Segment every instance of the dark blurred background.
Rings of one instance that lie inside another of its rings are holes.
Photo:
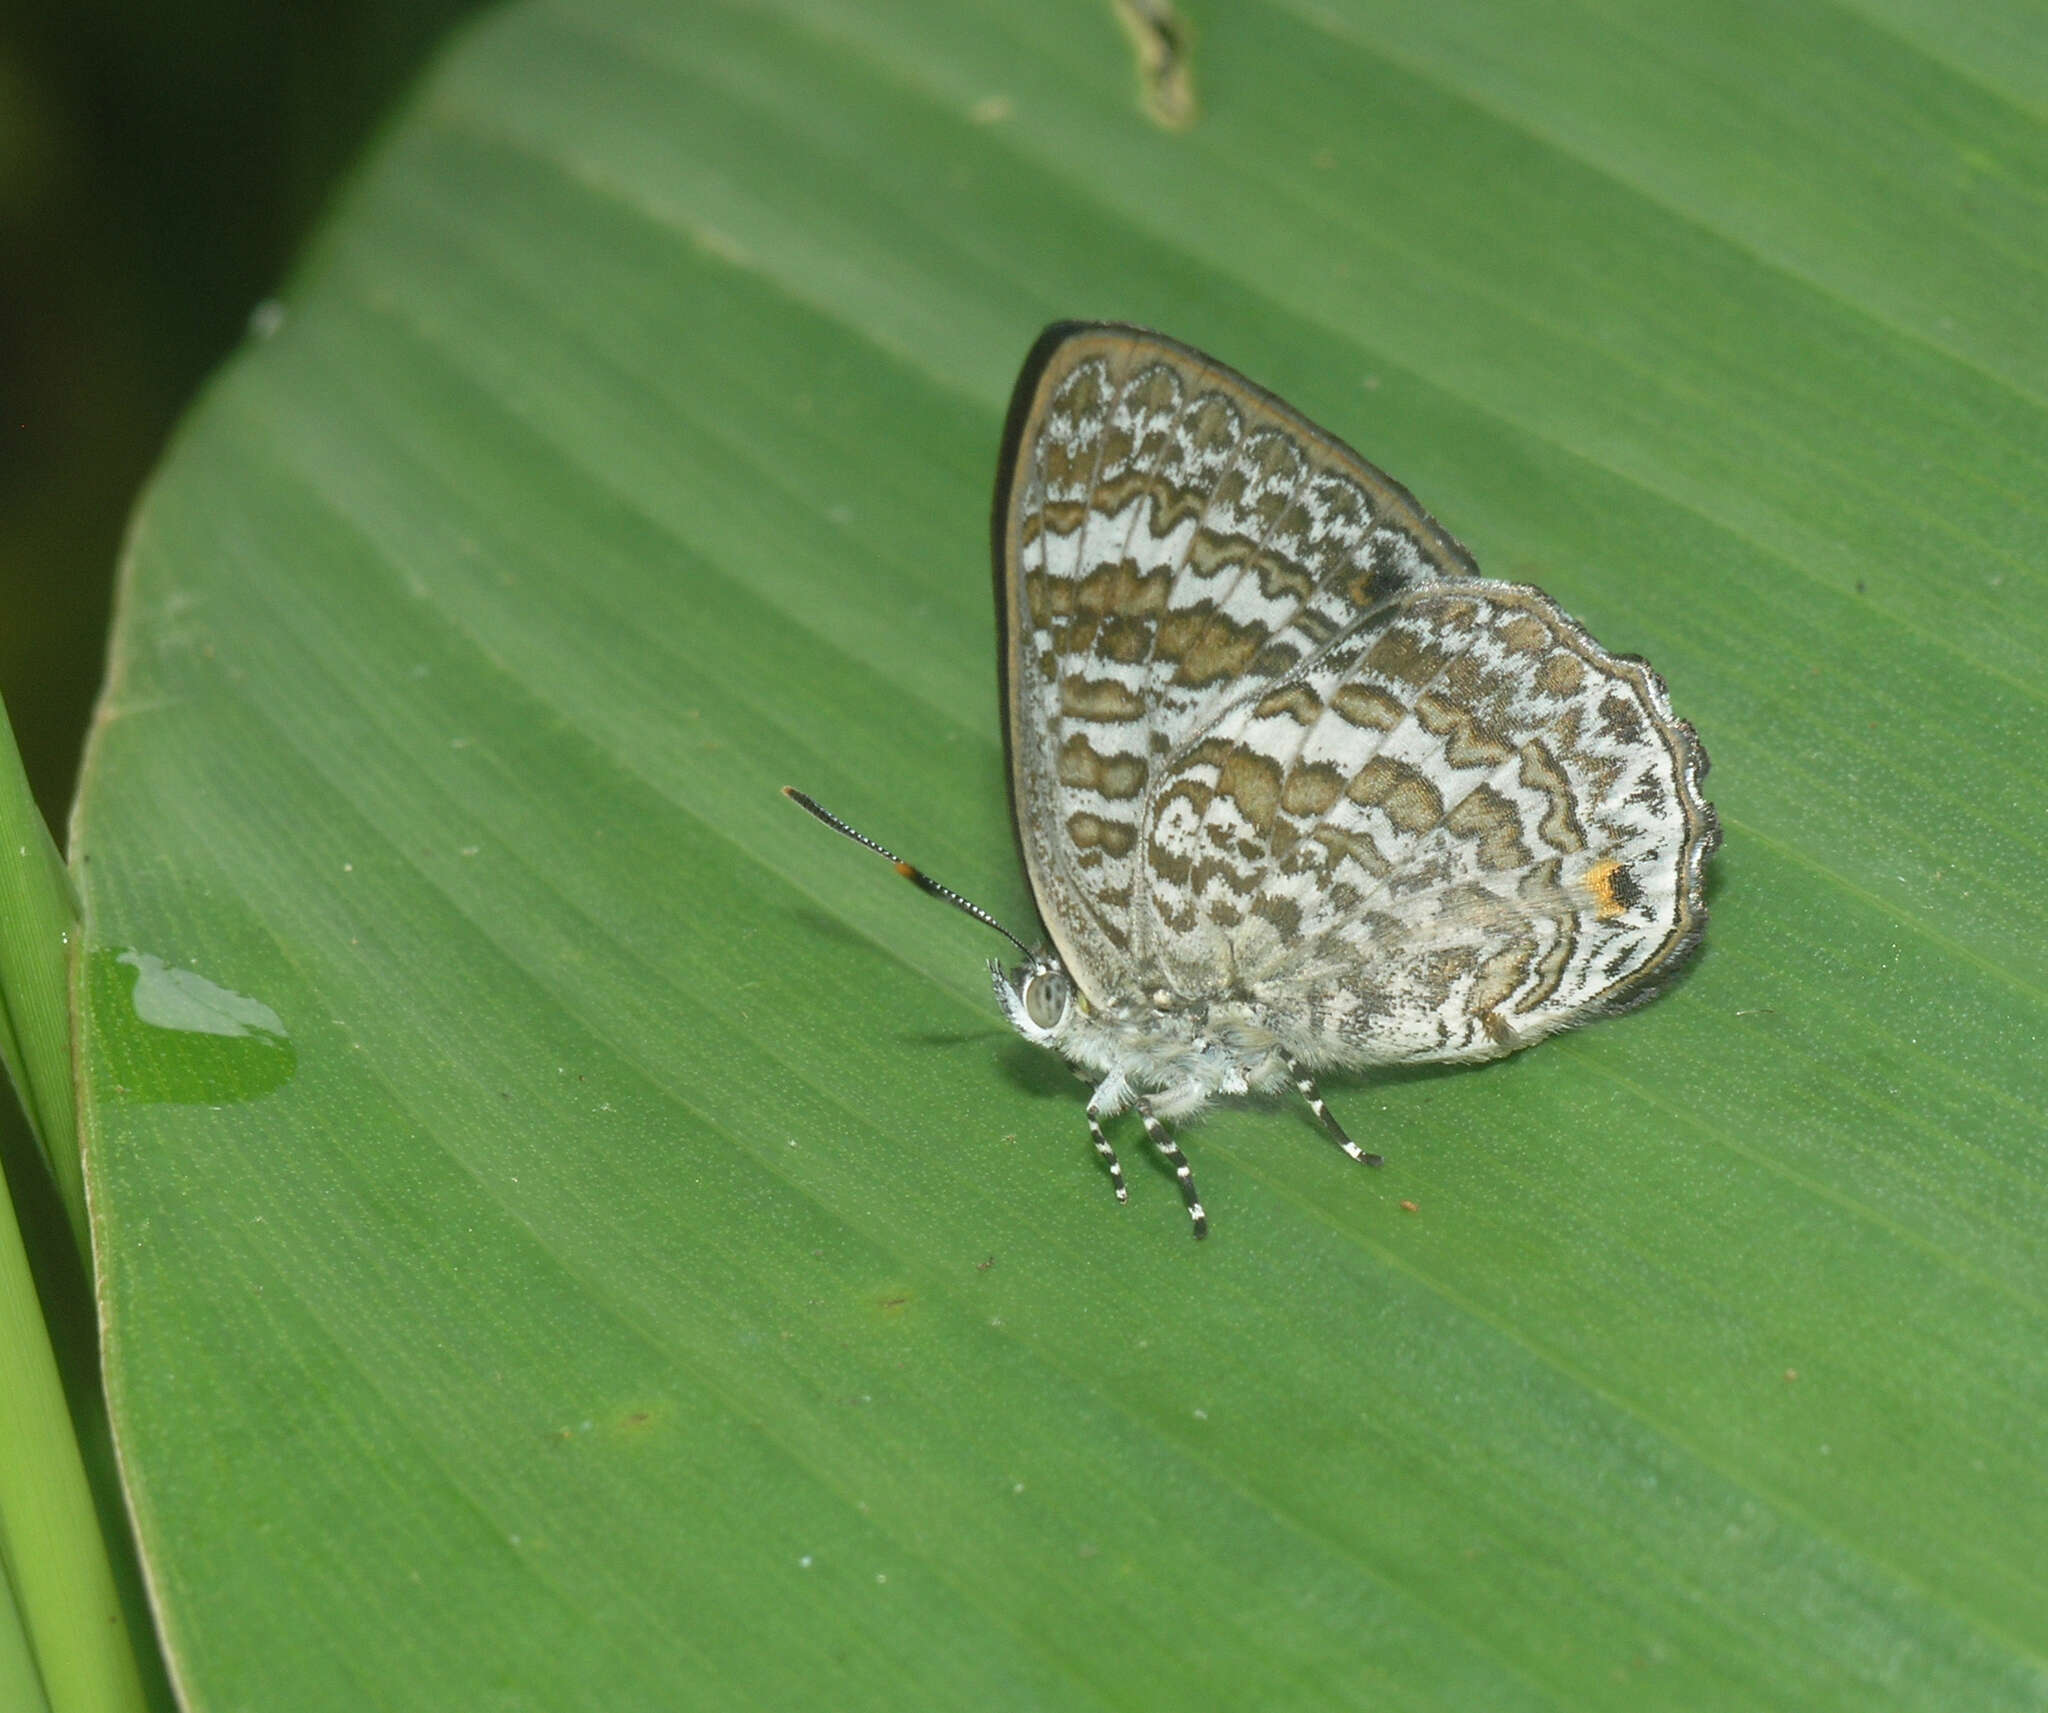
[[[194,391],[243,335],[252,307],[285,286],[292,259],[341,180],[455,20],[480,8],[471,0],[0,0],[0,688],[36,795],[62,845],[85,725],[99,683],[114,566],[132,501]]]

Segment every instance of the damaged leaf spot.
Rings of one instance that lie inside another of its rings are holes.
[[[1165,130],[1180,131],[1190,129],[1199,115],[1192,80],[1190,32],[1168,0],[1112,0],[1112,6],[1135,51],[1140,79],[1140,105],[1147,118]]]

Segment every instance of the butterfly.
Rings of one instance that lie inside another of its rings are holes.
[[[1129,1108],[1176,1177],[1197,1238],[1208,1218],[1169,1122],[1192,1118],[1215,1099],[1293,1087],[1349,1158],[1376,1166],[1327,1109],[1315,1073],[1386,1065],[1489,1060],[1657,995],[1704,933],[1703,871],[1720,831],[1701,789],[1708,756],[1647,662],[1605,650],[1538,588],[1492,580],[1404,488],[1273,395],[1194,348],[1138,326],[1063,321],[1038,337],[1015,384],[998,467],[992,524],[1006,749],[1014,826],[1047,942],[1036,947],[792,788],[787,796],[1016,944],[1022,963],[990,966],[997,1003],[1020,1035],[1063,1056],[1092,1087],[1085,1121],[1120,1202],[1128,1188],[1104,1123]]]

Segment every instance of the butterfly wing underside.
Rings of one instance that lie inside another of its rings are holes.
[[[1241,1001],[1306,1063],[1343,1064],[1491,1056],[1654,989],[1703,929],[1700,870],[1718,835],[1698,788],[1706,759],[1647,666],[1608,654],[1539,591],[1491,581],[1402,488],[1279,401],[1191,348],[1132,327],[1072,323],[1049,329],[1026,364],[1013,402],[994,520],[1013,809],[1035,899],[1063,962],[1093,1006],[1164,989],[1181,1001]]]

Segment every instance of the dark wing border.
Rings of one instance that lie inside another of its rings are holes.
[[[1711,916],[1706,896],[1706,868],[1723,841],[1718,813],[1702,789],[1711,765],[1710,757],[1691,722],[1675,714],[1664,677],[1641,655],[1609,653],[1574,617],[1564,615],[1586,641],[1607,658],[1636,675],[1663,731],[1673,739],[1681,761],[1676,777],[1686,813],[1687,835],[1679,855],[1681,923],[1653,959],[1615,991],[1603,997],[1592,1016],[1620,1015],[1642,1007],[1662,995],[1692,971]]]

